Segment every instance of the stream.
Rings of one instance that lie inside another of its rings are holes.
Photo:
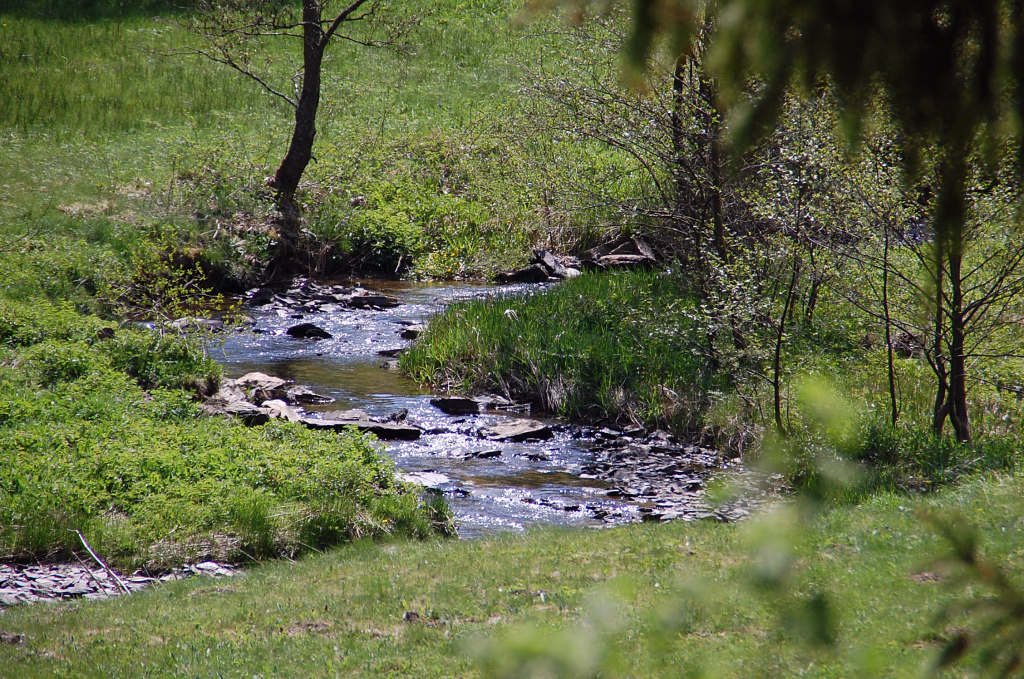
[[[398,334],[413,324],[424,323],[454,300],[508,294],[524,286],[498,287],[478,284],[363,281],[365,289],[398,298],[399,305],[387,309],[353,308],[342,305],[298,305],[292,308],[247,306],[246,311],[255,321],[253,328],[230,334],[224,343],[211,352],[231,379],[255,371],[308,385],[319,394],[336,399],[329,405],[304,405],[306,416],[342,409],[362,409],[376,419],[406,409],[408,422],[425,430],[418,440],[380,443],[408,479],[443,492],[454,513],[459,535],[467,538],[504,530],[520,531],[532,525],[599,526],[641,519],[642,498],[624,498],[584,469],[592,468],[610,432],[530,415],[549,424],[555,435],[546,441],[502,442],[480,438],[479,430],[523,415],[510,412],[485,412],[473,415],[448,416],[430,403],[433,392],[425,390],[395,369],[394,360],[378,353],[406,348],[410,343]],[[311,322],[334,336],[321,340],[297,339],[286,334],[288,327]],[[703,491],[691,493],[697,501]]]

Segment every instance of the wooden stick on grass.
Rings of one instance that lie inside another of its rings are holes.
[[[90,567],[80,557],[76,552],[72,551],[72,553],[79,562],[86,570],[90,577],[99,589],[98,591],[102,594],[106,594],[106,589],[101,581],[96,576]]]
[[[81,542],[85,548],[94,559],[116,582],[123,590],[127,594],[131,594],[130,590],[120,578],[92,549],[84,536],[77,528],[74,532],[79,536]]]

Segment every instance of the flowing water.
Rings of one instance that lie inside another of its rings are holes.
[[[393,368],[378,352],[409,346],[398,334],[410,324],[424,322],[453,300],[499,294],[516,290],[483,285],[365,281],[365,288],[397,297],[402,304],[386,311],[340,307],[308,314],[282,308],[262,312],[258,306],[248,312],[256,321],[255,330],[235,333],[213,352],[230,378],[257,371],[295,381],[337,401],[327,406],[305,406],[308,412],[358,408],[376,418],[407,409],[407,422],[425,429],[420,440],[381,443],[387,453],[410,478],[442,490],[454,512],[460,536],[469,537],[498,530],[519,530],[538,524],[588,526],[639,519],[638,506],[605,496],[603,482],[579,477],[581,466],[594,461],[592,430],[548,419],[555,432],[553,439],[520,443],[495,442],[478,437],[479,429],[517,416],[508,412],[449,417],[429,403],[433,393],[425,390]],[[314,323],[334,336],[323,340],[295,339],[284,332],[298,323]]]

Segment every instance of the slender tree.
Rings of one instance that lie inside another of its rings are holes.
[[[346,0],[339,4],[329,0],[301,0],[301,7],[278,0],[199,0],[186,20],[186,27],[200,38],[200,45],[187,51],[232,68],[294,110],[294,123],[288,148],[275,173],[267,179],[267,185],[273,189],[280,217],[281,240],[277,257],[287,256],[297,236],[301,214],[296,195],[303,175],[313,156],[323,79],[322,72],[327,48],[334,41],[343,40],[369,47],[380,47],[394,43],[411,22],[394,20],[386,15],[380,0]],[[275,66],[268,43],[271,39],[301,43],[301,58],[284,74]]]

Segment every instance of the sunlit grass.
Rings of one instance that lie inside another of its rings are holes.
[[[935,577],[910,577],[927,569],[943,545],[913,517],[917,501],[883,494],[858,507],[830,511],[797,549],[799,560],[792,591],[824,590],[838,609],[836,650],[813,654],[783,627],[783,611],[751,587],[749,547],[744,526],[707,523],[635,526],[598,531],[541,530],[528,535],[442,543],[357,544],[293,564],[283,563],[255,568],[242,580],[193,580],[102,603],[75,603],[10,609],[0,622],[3,632],[26,635],[26,646],[0,645],[0,676],[199,676],[407,677],[482,676],[471,655],[485,635],[500,639],[521,624],[544,639],[599,611],[598,625],[619,614],[623,627],[604,641],[601,650],[620,657],[618,669],[603,676],[658,677],[700,670],[724,677],[777,676],[918,676],[923,665],[937,653],[944,630],[932,627],[933,614],[957,592]],[[985,550],[1009,567],[1020,567],[1024,541],[1020,521],[1022,486],[1019,478],[993,477],[938,496],[937,505],[965,512],[985,529]],[[692,607],[678,612],[691,621],[678,633],[656,643],[651,635],[683,600]],[[603,591],[630,605],[617,611],[593,596]]]

